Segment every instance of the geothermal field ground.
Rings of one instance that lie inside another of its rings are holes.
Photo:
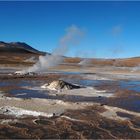
[[[0,138],[13,139],[90,139],[140,139],[140,69],[139,65],[140,61],[140,57],[121,59],[98,59],[76,58],[64,57],[58,50],[51,54],[38,51],[26,44],[18,42],[10,43],[0,42],[0,119]],[[65,48],[61,47],[58,49],[61,50]]]
[[[19,0],[0,1],[0,94],[0,139],[30,139],[34,139],[38,140],[43,139],[66,139],[70,140],[73,139],[92,140],[96,139],[103,140],[108,140],[112,139],[119,140],[127,139],[140,140],[140,0],[72,0]]]
[[[31,139],[35,138],[37,139],[41,138],[58,139],[140,139],[140,73],[138,68],[123,66],[107,66],[109,65],[100,66],[90,63],[86,65],[81,63],[75,63],[65,62],[47,70],[34,73],[23,74],[22,71],[30,66],[20,64],[19,66],[11,64],[7,65],[1,63],[0,74],[0,138],[20,138],[18,139],[26,138]]]

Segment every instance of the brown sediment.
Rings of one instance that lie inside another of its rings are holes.
[[[133,119],[133,122],[126,121],[112,120],[103,117],[98,113],[105,111],[104,108],[98,105],[94,105],[96,106],[91,106],[84,109],[80,109],[75,111],[71,110],[68,110],[61,116],[49,118],[43,117],[37,117],[39,118],[33,117],[19,118],[19,122],[15,123],[9,123],[9,125],[1,125],[0,123],[0,137],[3,138],[38,138],[43,139],[41,138],[58,139],[110,139],[139,139],[140,137],[139,128],[138,130],[135,126],[137,125],[137,127],[140,126],[137,121],[137,120]],[[68,117],[63,117],[63,116],[67,116]],[[5,117],[3,114],[3,118]],[[78,120],[80,121],[75,121]]]

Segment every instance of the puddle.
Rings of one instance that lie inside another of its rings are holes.
[[[106,105],[116,106],[120,108],[122,108],[133,111],[138,112],[140,112],[140,97],[129,95],[128,96],[124,98],[118,98],[109,100],[111,99],[108,99],[104,102],[108,104]]]
[[[9,94],[10,92],[10,94],[19,98],[48,98],[47,92],[45,90],[45,94],[43,91],[36,90],[22,89],[13,89],[11,90],[10,90]]]
[[[102,82],[104,81],[94,80],[89,80],[81,79],[83,80],[79,79],[61,79],[63,80],[70,83],[77,84],[83,86],[93,86],[91,87],[96,86]]]
[[[0,87],[3,87],[12,85],[13,82],[11,81],[12,82],[8,81],[1,81],[0,83]]]
[[[121,112],[116,112],[118,116],[126,118],[133,119],[133,115],[127,113]]]
[[[121,88],[132,90],[136,92],[140,92],[140,81],[120,81],[119,83]]]

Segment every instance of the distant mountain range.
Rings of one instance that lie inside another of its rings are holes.
[[[13,64],[11,65],[22,64],[20,65],[24,64],[31,65],[37,60],[39,59],[37,58],[41,55],[50,54],[48,53],[42,52],[36,49],[35,49],[29,45],[23,42],[12,42],[8,43],[6,42],[0,41],[0,64],[7,64],[5,65]],[[31,61],[32,60],[34,61]]]
[[[12,42],[8,43],[1,41],[0,42],[0,52],[6,53],[7,52],[12,53],[12,52],[16,53],[14,52],[21,53],[32,53],[42,55],[46,53],[37,50],[27,44],[23,42]]]

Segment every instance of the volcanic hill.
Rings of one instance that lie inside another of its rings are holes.
[[[8,43],[1,41],[0,42],[0,64],[25,64],[29,65],[33,63],[34,63],[35,60],[38,59],[39,55],[44,55],[47,53],[42,52],[37,50],[25,43],[21,42],[14,42]],[[29,58],[29,62],[28,60]]]

